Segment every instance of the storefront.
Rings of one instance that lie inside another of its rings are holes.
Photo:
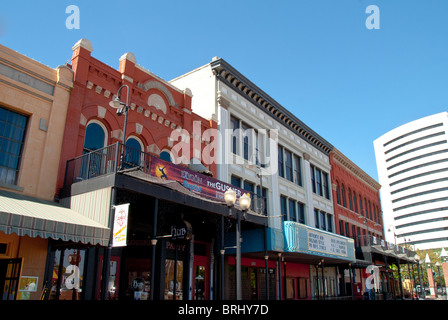
[[[57,299],[80,299],[86,292],[82,290],[90,280],[88,271],[85,264],[92,252],[98,251],[108,243],[110,232],[108,228],[72,210],[52,202],[11,192],[0,190],[0,241],[2,250],[0,254],[0,287],[3,300],[34,300],[51,297]]]
[[[85,170],[88,154],[76,159],[80,165],[68,164],[67,179],[70,183],[61,191],[61,199],[86,216],[95,216],[102,221],[109,221],[108,226],[114,226],[114,235],[108,250],[96,253],[99,257],[97,279],[108,279],[105,283],[97,282],[95,289],[95,299],[144,300],[148,299],[163,300],[197,300],[221,298],[220,278],[225,268],[221,267],[220,251],[222,247],[223,233],[229,233],[235,230],[235,216],[230,214],[223,200],[223,193],[231,186],[213,178],[142,153],[147,165],[144,169],[132,168],[118,171],[95,167],[98,173],[87,179],[77,179]],[[243,233],[252,229],[264,230],[266,217],[248,212],[242,224]],[[117,218],[124,219],[117,208],[126,205],[126,223],[122,223],[122,244],[115,245],[115,223]],[[113,163],[109,160],[96,162],[112,167]],[[101,154],[106,159],[117,158],[106,154]],[[237,188],[237,195],[241,196],[245,191]],[[233,210],[239,210],[237,205]]]

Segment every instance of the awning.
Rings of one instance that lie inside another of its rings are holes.
[[[56,240],[60,239],[66,241],[80,242],[86,244],[107,246],[110,238],[110,229],[90,219],[71,209],[62,206],[56,203],[6,191],[0,189],[0,230],[6,234],[16,234],[20,236],[27,235],[31,237],[51,238]]]

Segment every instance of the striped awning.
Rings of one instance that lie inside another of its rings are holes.
[[[56,203],[6,191],[0,189],[0,230],[6,234],[16,234],[20,236],[27,235],[31,237],[51,238],[57,240],[79,242],[87,244],[107,246],[110,238],[110,229],[90,219],[71,209],[62,206]]]

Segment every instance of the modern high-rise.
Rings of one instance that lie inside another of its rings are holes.
[[[399,244],[409,243],[419,249],[439,248],[448,246],[448,112],[443,112],[410,122],[388,132],[374,141],[374,145],[377,165],[379,182],[381,186],[381,198],[383,207],[384,225],[387,240]]]

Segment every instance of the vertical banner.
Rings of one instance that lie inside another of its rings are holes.
[[[127,238],[127,227],[129,207],[129,203],[115,206],[115,213],[113,231],[113,236],[112,247],[117,247],[126,246]]]

